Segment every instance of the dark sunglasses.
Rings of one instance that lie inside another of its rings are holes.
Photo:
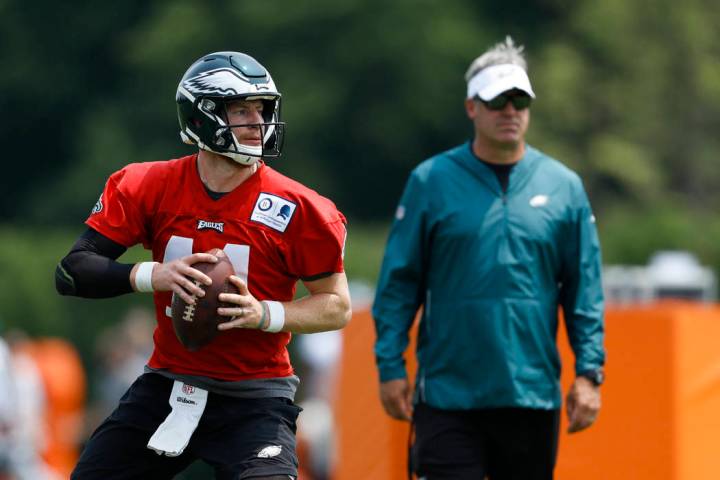
[[[532,101],[532,97],[526,94],[514,95],[501,94],[488,101],[485,101],[476,96],[476,99],[483,103],[488,109],[496,111],[504,109],[509,101],[512,104],[516,111],[520,111],[529,107]]]

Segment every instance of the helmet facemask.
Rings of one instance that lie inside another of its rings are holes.
[[[200,147],[218,154],[226,156],[243,165],[250,165],[263,158],[275,158],[280,156],[282,149],[284,137],[284,123],[278,121],[280,106],[280,97],[272,98],[262,98],[252,97],[216,100],[205,98],[199,99],[197,109],[209,116],[214,130],[209,141]],[[261,100],[263,104],[263,123],[243,124],[231,124],[228,120],[227,105],[237,100]],[[260,128],[262,141],[259,146],[242,144],[233,132],[233,128],[241,128]]]

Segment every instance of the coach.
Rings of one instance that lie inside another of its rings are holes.
[[[600,249],[594,216],[579,176],[565,166],[525,143],[530,104],[535,99],[522,50],[509,37],[473,61],[466,74],[467,88],[465,108],[474,128],[474,139],[424,161],[413,170],[405,187],[386,248],[373,311],[377,332],[375,351],[380,377],[380,398],[387,413],[394,418],[413,421],[415,436],[410,462],[418,477],[429,479],[552,479],[556,456],[561,402],[560,361],[556,344],[558,309],[562,307],[575,360],[576,377],[566,399],[570,433],[589,427],[598,415],[605,354]],[[422,310],[417,346],[418,370],[414,390],[408,381],[403,353],[408,343],[408,332],[420,306]]]

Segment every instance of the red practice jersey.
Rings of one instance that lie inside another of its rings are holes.
[[[86,223],[90,227],[127,248],[140,243],[151,250],[154,261],[163,262],[221,247],[231,259],[237,276],[245,280],[251,293],[259,300],[289,301],[293,299],[298,279],[311,280],[329,274],[343,272],[342,257],[346,233],[345,219],[332,202],[310,189],[282,175],[261,162],[257,171],[237,188],[215,201],[209,196],[198,174],[195,154],[175,160],[130,164],[110,177],[101,196]],[[154,350],[148,366],[180,374],[196,375],[231,381],[288,376],[294,374],[286,347],[291,338],[288,332],[269,333],[252,329],[233,329],[221,332],[210,344],[195,352],[185,349],[175,335],[170,316],[171,292],[154,292],[157,324],[154,334]]]

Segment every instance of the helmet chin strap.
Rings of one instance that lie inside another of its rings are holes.
[[[256,164],[260,159],[262,157],[256,156],[243,154],[239,153],[229,152],[214,152],[220,155],[225,156],[229,158],[242,165],[249,166]]]
[[[246,146],[241,150],[245,150],[249,153],[237,152],[223,152],[214,150],[202,142],[198,142],[197,144],[200,149],[219,155],[224,156],[242,165],[250,166],[258,162],[262,157],[262,149],[259,147],[250,147]]]
[[[261,146],[251,146],[240,143],[234,133],[231,133],[234,146],[236,151],[219,151],[212,148],[198,139],[194,142],[181,132],[184,141],[187,137],[190,141],[190,143],[197,143],[198,147],[206,151],[229,158],[234,161],[242,165],[249,166],[256,164],[262,157],[263,150]]]
[[[254,165],[262,156],[262,146],[251,146],[240,143],[234,133],[231,133],[234,145],[237,152],[224,152],[219,154],[226,156],[243,165]]]

